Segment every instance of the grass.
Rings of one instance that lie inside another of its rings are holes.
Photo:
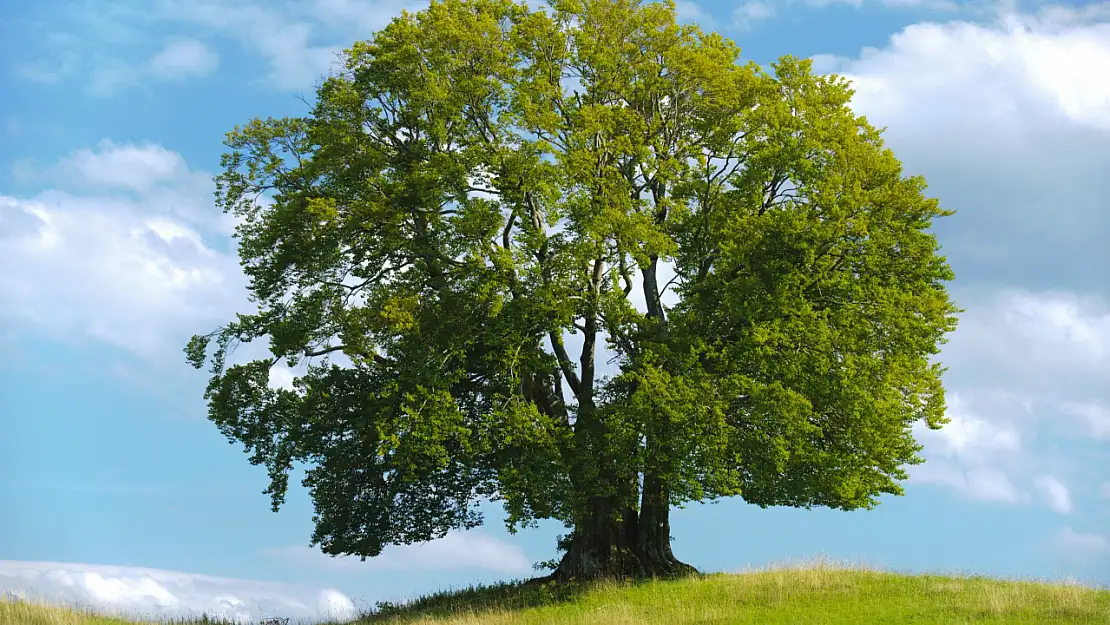
[[[379,609],[357,620],[358,624],[423,625],[617,625],[834,624],[888,623],[925,624],[995,623],[999,624],[1110,623],[1110,591],[1063,583],[1000,580],[970,576],[908,575],[822,562],[731,574],[714,574],[674,581],[618,582],[573,586],[507,584],[438,593],[401,605],[379,604]],[[0,600],[0,625],[134,625],[133,622],[74,609]],[[198,625],[207,621],[177,621],[177,625]]]

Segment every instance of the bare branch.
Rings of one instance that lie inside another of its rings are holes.
[[[305,357],[316,357],[339,351],[346,349],[346,345],[340,345],[336,346],[326,347],[314,351],[304,350],[303,355]]]
[[[476,187],[468,185],[467,187],[467,191],[474,192],[478,192],[487,193],[493,195],[501,195],[501,192],[495,189],[491,189]]]
[[[680,277],[676,271],[675,277],[674,275],[663,287],[660,292],[660,299],[662,296],[672,284],[676,282]]]
[[[627,297],[633,289],[633,283],[627,263],[626,255],[622,250],[619,254],[619,263],[620,273],[625,283],[623,290],[624,295]]]
[[[515,224],[517,217],[517,211],[513,209],[509,217],[503,230],[501,239],[502,241],[502,247],[507,250],[510,248],[511,232]]]
[[[581,393],[581,384],[562,339],[561,335],[554,331],[549,333],[549,338],[561,369],[573,394],[578,398]]]

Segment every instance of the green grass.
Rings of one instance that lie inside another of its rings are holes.
[[[362,624],[421,625],[635,625],[814,624],[910,623],[914,624],[1005,623],[1041,624],[1056,623],[1110,623],[1110,592],[1072,584],[997,580],[983,577],[899,574],[819,562],[806,565],[733,574],[715,574],[681,580],[565,586],[508,584],[439,593],[399,606],[386,605],[357,621]],[[130,625],[129,621],[94,615],[85,611],[25,603],[0,603],[0,625]]]

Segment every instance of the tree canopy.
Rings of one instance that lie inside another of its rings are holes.
[[[426,541],[483,522],[476,506],[485,499],[503,503],[510,529],[553,518],[570,527],[555,574],[563,578],[681,573],[690,569],[670,553],[669,508],[733,495],[760,506],[870,508],[882,493],[901,494],[906,465],[922,462],[910,426],[942,427],[945,404],[937,353],[958,312],[944,288],[953,275],[929,229],[934,218],[951,214],[925,195],[923,179],[907,176],[874,127],[848,107],[853,92],[845,79],[815,74],[807,61],[784,56],[768,70],[740,62],[734,42],[676,21],[674,3],[643,4],[635,0],[551,0],[539,10],[507,0],[435,0],[424,12],[405,14],[344,53],[345,69],[321,82],[311,113],[302,117],[254,120],[230,132],[217,186],[218,204],[238,217],[237,245],[256,309],[189,343],[185,352],[195,367],[210,361],[209,418],[269,473],[273,508],[282,505],[293,466],[302,465],[315,507],[313,543],[326,553],[374,557],[387,545]],[[237,343],[268,338],[270,356],[241,365],[226,362]],[[271,367],[307,365],[291,389],[268,386]]]

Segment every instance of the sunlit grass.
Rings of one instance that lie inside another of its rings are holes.
[[[954,624],[961,623],[1110,623],[1110,591],[1059,582],[1010,581],[959,575],[906,575],[818,560],[809,564],[727,574],[715,574],[675,581],[621,582],[573,586],[507,584],[436,593],[401,606],[386,606],[359,619],[358,623],[406,625],[593,625],[691,625],[757,623],[761,624],[872,623]],[[94,615],[90,612],[24,603],[0,603],[0,623],[15,625],[131,625],[125,620]]]
[[[162,625],[234,625],[219,619],[211,619],[205,615],[195,618],[164,619],[141,621],[119,615],[115,616],[79,606],[57,606],[38,601],[11,601],[0,597],[0,625],[143,625],[155,623]]]

